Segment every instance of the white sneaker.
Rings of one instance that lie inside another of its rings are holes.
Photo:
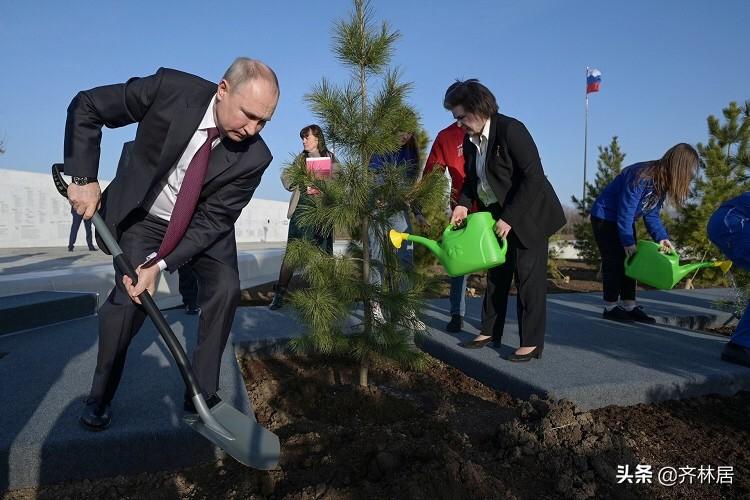
[[[385,324],[386,321],[379,303],[375,302],[372,302],[371,308],[374,321],[380,324]]]
[[[410,313],[406,316],[405,321],[405,325],[413,330],[424,332],[427,328],[425,323],[419,319],[414,311],[410,311]]]

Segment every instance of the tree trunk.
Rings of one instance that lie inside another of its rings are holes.
[[[368,365],[367,361],[363,361],[360,365],[359,376],[359,384],[362,388],[368,386]]]
[[[362,249],[363,253],[362,266],[362,274],[364,283],[369,283],[370,277],[370,263],[368,231],[369,231],[369,220],[366,216],[362,223]],[[372,322],[372,304],[369,295],[362,297],[364,325],[363,332],[364,337],[368,338],[371,336]]]
[[[363,272],[362,275],[365,283],[369,283],[370,279],[369,218],[369,214],[365,214],[362,225]],[[366,69],[364,65],[360,63],[359,72],[360,96],[361,116],[363,121],[367,119],[367,80]],[[372,310],[370,296],[363,297],[364,319],[364,330],[363,335],[367,338],[371,337],[372,319]],[[363,36],[366,31],[363,5],[357,4],[357,10],[359,15],[360,29]],[[369,163],[369,155],[360,150],[360,159],[361,164],[367,166]],[[362,384],[362,377],[364,376],[365,386],[367,378],[367,368],[365,363],[363,370],[364,370],[364,375],[361,368],[360,375],[360,384]],[[361,42],[364,43],[364,37]]]

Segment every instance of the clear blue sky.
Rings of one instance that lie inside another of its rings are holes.
[[[729,102],[750,99],[747,22],[750,6],[748,0],[720,1],[691,0],[599,2],[573,0],[455,1],[378,0],[372,4],[376,19],[386,19],[402,33],[393,62],[415,86],[411,98],[431,136],[451,122],[451,115],[440,106],[444,90],[456,78],[478,78],[496,93],[502,112],[524,121],[538,145],[547,174],[564,203],[581,191],[583,155],[585,66],[597,67],[603,73],[601,91],[590,95],[589,136],[589,173],[595,168],[596,148],[617,135],[630,163],[655,158],[674,143],[707,141],[706,116],[719,113]],[[0,6],[0,41],[2,64],[0,83],[0,137],[8,151],[0,157],[0,168],[47,172],[51,163],[62,160],[66,107],[76,91],[152,73],[160,66],[174,67],[216,81],[235,56],[244,55],[264,60],[277,71],[283,95],[275,116],[262,133],[275,157],[255,196],[286,201],[288,197],[279,181],[280,166],[301,148],[297,131],[315,120],[302,98],[323,75],[341,83],[348,77],[330,52],[333,21],[349,13],[352,4],[346,0],[208,1],[5,1]],[[135,135],[132,127],[104,131],[100,177],[112,179],[122,143]]]

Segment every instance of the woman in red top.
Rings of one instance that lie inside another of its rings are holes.
[[[440,131],[436,138],[426,162],[424,174],[430,173],[434,168],[447,169],[451,179],[451,189],[450,204],[451,212],[455,207],[463,187],[465,176],[463,152],[463,144],[465,133],[455,122],[448,127]],[[454,333],[461,332],[463,325],[463,317],[465,313],[465,293],[467,281],[467,276],[451,277],[450,300],[450,308],[451,320],[446,326],[446,331]],[[453,83],[446,91],[446,96],[454,89],[457,83]]]

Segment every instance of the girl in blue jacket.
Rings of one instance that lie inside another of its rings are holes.
[[[698,153],[691,145],[680,143],[669,149],[661,159],[633,164],[627,167],[606,187],[593,204],[591,211],[591,221],[594,235],[601,254],[602,264],[604,308],[603,318],[617,321],[655,323],[655,319],[649,316],[635,303],[636,282],[624,275],[624,260],[636,252],[635,221],[642,216],[647,229],[652,238],[668,250],[672,250],[673,246],[659,216],[663,204],[668,197],[674,206],[681,206],[688,196],[690,184],[697,170],[699,162]]]
[[[750,192],[746,192],[738,197],[728,200],[719,207],[710,218],[707,227],[707,233],[710,240],[736,265],[745,270],[750,271]],[[729,343],[724,348],[722,354],[722,360],[750,367],[750,303],[746,308]]]

